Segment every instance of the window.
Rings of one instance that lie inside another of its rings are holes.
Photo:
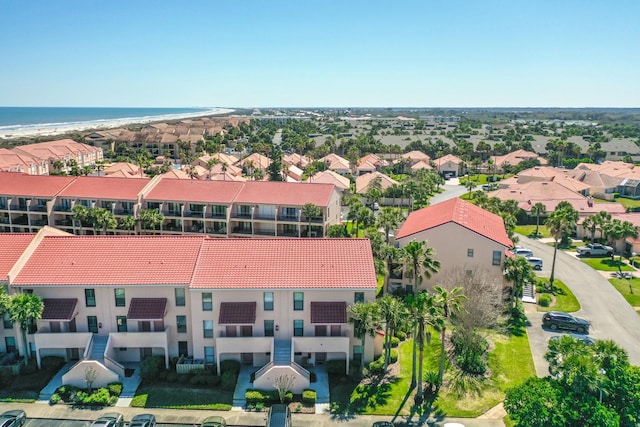
[[[304,327],[303,320],[294,320],[294,336],[303,336],[304,331]]]
[[[315,336],[320,337],[327,336],[327,325],[316,325],[315,328]]]
[[[226,337],[236,337],[237,335],[237,326],[235,325],[227,325],[225,329],[225,330]]]
[[[213,338],[213,320],[204,320],[203,323],[203,337],[206,338]]]
[[[501,261],[502,253],[501,251],[493,251],[493,256],[492,265],[497,266],[501,265]]]
[[[5,337],[5,341],[6,351],[7,353],[12,352],[16,352],[17,349],[16,348],[15,337]]]
[[[354,295],[354,303],[363,303],[364,301],[364,292],[355,292]]]
[[[210,364],[216,363],[215,362],[215,351],[213,346],[205,346],[204,349],[204,355],[205,363]]]
[[[341,326],[339,325],[331,325],[330,328],[330,335],[333,336],[341,336]]]
[[[127,320],[126,316],[116,316],[117,331],[120,332],[127,332]]]
[[[187,321],[186,316],[182,315],[177,315],[176,318],[177,332],[180,333],[186,333],[187,331]]]
[[[264,336],[267,337],[273,337],[274,335],[274,320],[264,320]]]
[[[362,346],[360,345],[354,345],[353,348],[353,359],[359,361],[361,360],[362,356]]]
[[[473,257],[474,255],[474,249],[470,248],[468,249],[467,250],[467,257]]]
[[[263,296],[264,306],[264,310],[267,311],[273,311],[274,309],[274,293],[272,292],[264,292]]]
[[[124,307],[125,305],[125,292],[124,288],[116,288],[115,290],[114,288],[115,299],[115,303],[116,307]]]
[[[304,309],[304,293],[302,292],[294,292],[293,297],[294,295],[294,310],[299,311]]]
[[[98,333],[98,323],[97,316],[87,316],[88,331],[94,333]]]
[[[251,325],[241,325],[240,328],[241,336],[244,337],[249,337],[253,336],[253,330]]]
[[[212,293],[210,292],[203,292],[202,295],[202,310],[205,311],[212,311],[213,302],[212,301]]]
[[[13,321],[12,321],[8,312],[4,312],[6,313],[3,313],[3,317],[4,329],[13,329]]]
[[[84,290],[85,294],[85,299],[86,307],[96,307],[95,289],[86,289]]]
[[[188,342],[186,341],[178,341],[178,354],[181,356],[187,356],[188,354]]]
[[[186,306],[185,290],[184,288],[175,288],[175,302],[176,306]]]

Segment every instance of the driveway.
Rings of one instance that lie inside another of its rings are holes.
[[[588,266],[572,255],[558,251],[556,262],[556,278],[562,280],[573,292],[581,304],[581,310],[575,313],[576,316],[584,318],[591,322],[590,335],[596,339],[610,339],[626,350],[631,364],[640,365],[640,317],[603,275]],[[548,367],[543,357],[547,349],[548,338],[558,334],[541,329],[541,323],[542,313],[537,312],[534,306],[526,307],[527,316],[531,325],[527,329],[537,374],[542,377],[548,374]],[[519,245],[529,248],[534,251],[534,255],[543,259],[544,268],[538,275],[545,277],[550,276],[553,253],[553,247],[539,241],[520,236]]]

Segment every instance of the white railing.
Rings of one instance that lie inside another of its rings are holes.
[[[126,377],[125,376],[125,370],[124,366],[123,366],[114,360],[113,360],[106,355],[104,356],[105,366],[117,374],[122,378]]]
[[[298,364],[294,361],[291,361],[291,366],[299,375],[303,376],[306,380],[310,381],[310,372]]]
[[[273,361],[272,361],[268,363],[261,368],[255,373],[254,378],[258,378],[274,366],[274,365]]]
[[[84,360],[88,359],[91,353],[94,342],[93,334],[92,334],[85,347],[82,360]]]

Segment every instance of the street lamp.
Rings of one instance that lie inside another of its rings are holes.
[[[604,380],[605,379],[601,379],[601,383],[599,389],[599,402],[602,403],[603,393],[602,387],[602,383]],[[603,376],[607,373],[606,372],[604,369],[600,369],[599,373]]]

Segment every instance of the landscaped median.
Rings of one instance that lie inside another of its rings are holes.
[[[554,282],[555,293],[553,294],[549,288],[549,278],[537,278],[536,291],[538,295],[537,302],[538,300],[537,310],[541,312],[558,311],[570,313],[579,311],[581,307],[579,302],[573,293],[561,280],[555,279]]]
[[[635,309],[638,314],[640,314],[640,278],[623,279],[617,278],[619,279],[610,279],[609,282],[615,287],[631,306]]]
[[[603,271],[609,271],[613,272],[622,271],[634,271],[634,269],[630,266],[616,257],[615,261],[610,257],[580,257],[581,261],[596,270]]]

